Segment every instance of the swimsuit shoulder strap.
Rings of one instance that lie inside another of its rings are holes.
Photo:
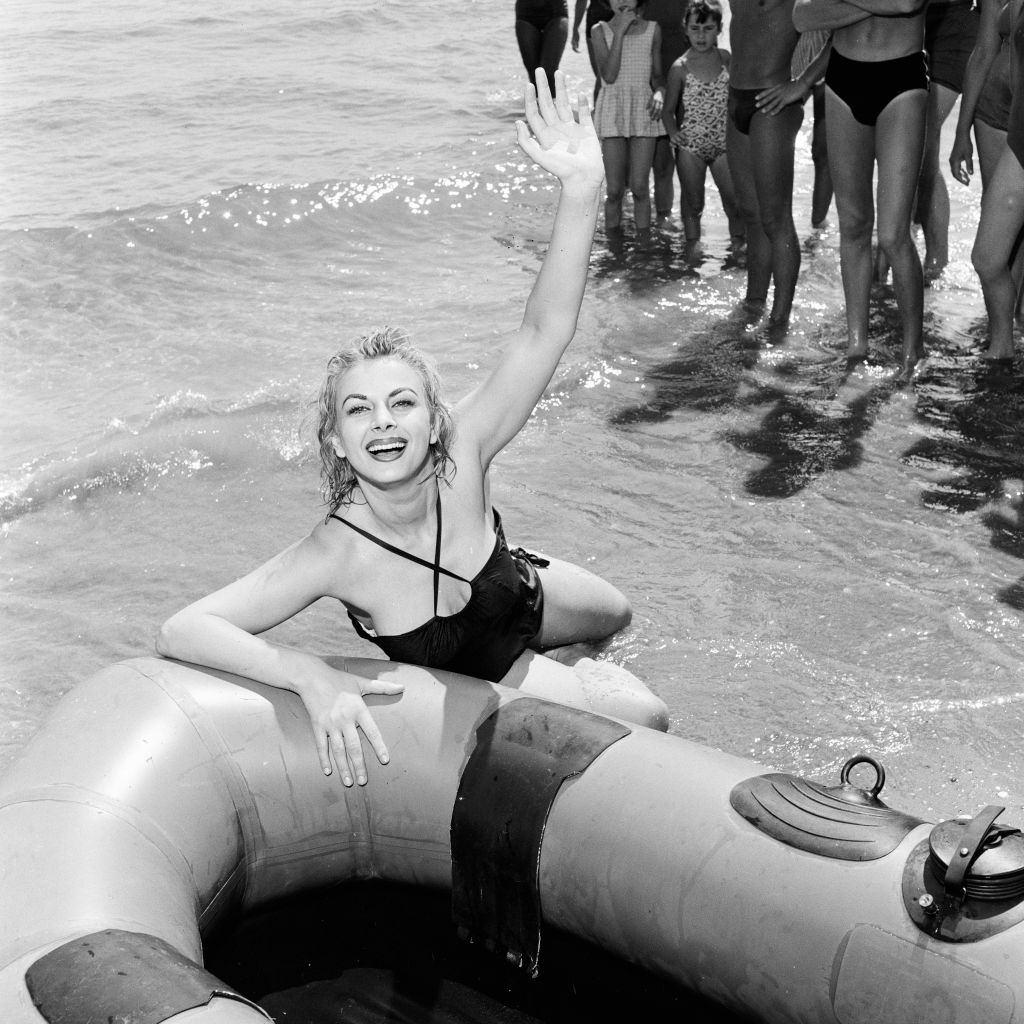
[[[440,557],[442,533],[442,524],[440,494],[438,492],[436,504],[437,529],[436,534],[435,559],[433,563],[421,558],[390,543],[351,522],[332,513],[330,517],[344,524],[362,536],[388,551],[432,570],[434,575],[434,614],[436,615],[439,581],[439,575],[443,574],[462,582],[469,582],[462,577],[446,569],[440,565]]]

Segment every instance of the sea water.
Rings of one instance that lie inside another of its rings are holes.
[[[3,17],[0,232],[2,271],[0,768],[9,763],[67,689],[112,661],[151,652],[155,629],[173,610],[248,570],[306,532],[323,514],[303,413],[328,354],[379,324],[401,324],[437,359],[454,398],[478,381],[519,319],[546,245],[556,189],[514,144],[524,74],[515,45],[511,0],[322,2],[8,0]],[[722,209],[710,185],[703,254],[686,258],[677,226],[646,249],[597,237],[578,334],[531,422],[494,465],[492,491],[512,541],[577,561],[614,582],[633,601],[634,621],[602,653],[641,676],[671,707],[673,733],[827,782],[850,755],[866,751],[885,763],[891,804],[934,819],[1000,802],[1024,825],[1024,528],[1024,402],[1020,377],[983,371],[984,309],[970,259],[979,195],[946,178],[952,195],[951,264],[925,295],[928,361],[910,387],[895,385],[899,340],[891,288],[876,288],[872,313],[873,364],[847,376],[836,222],[810,229],[810,109],[798,142],[795,207],[804,260],[790,335],[772,339],[735,316],[745,279],[730,257]],[[320,653],[371,654],[335,603],[324,601],[272,633],[274,639]],[[567,52],[564,66],[575,91],[593,85],[585,54]]]

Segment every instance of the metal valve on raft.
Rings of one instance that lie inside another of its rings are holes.
[[[996,820],[1005,810],[1003,806],[989,805],[972,818],[966,816],[942,822],[934,826],[928,838],[916,846],[909,857],[903,876],[903,898],[908,912],[917,927],[935,939],[956,943],[973,942],[1001,932],[1024,920],[1024,832]]]

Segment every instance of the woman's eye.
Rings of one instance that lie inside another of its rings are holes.
[[[395,401],[394,404],[397,407],[411,407],[415,404],[413,400],[409,398],[402,398]]]
[[[351,404],[345,408],[345,415],[356,415],[365,412],[369,409],[369,406],[362,404]]]

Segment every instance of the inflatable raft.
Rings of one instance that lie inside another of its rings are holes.
[[[113,666],[71,692],[0,784],[0,1018],[4,1024],[107,1021],[250,1024],[270,1019],[262,1009],[203,969],[203,936],[219,922],[263,903],[353,879],[379,879],[452,891],[452,915],[466,935],[531,973],[544,970],[544,929],[557,928],[755,1020],[809,1024],[1017,1024],[1024,1021],[1024,836],[999,820],[1002,807],[934,825],[887,807],[878,797],[885,773],[867,757],[876,782],[865,791],[844,776],[835,787],[802,780],[673,736],[461,677],[403,666],[404,695],[369,699],[392,756],[389,766],[370,765],[368,786],[349,789],[320,771],[302,703],[289,693],[166,660],[140,659]]]

